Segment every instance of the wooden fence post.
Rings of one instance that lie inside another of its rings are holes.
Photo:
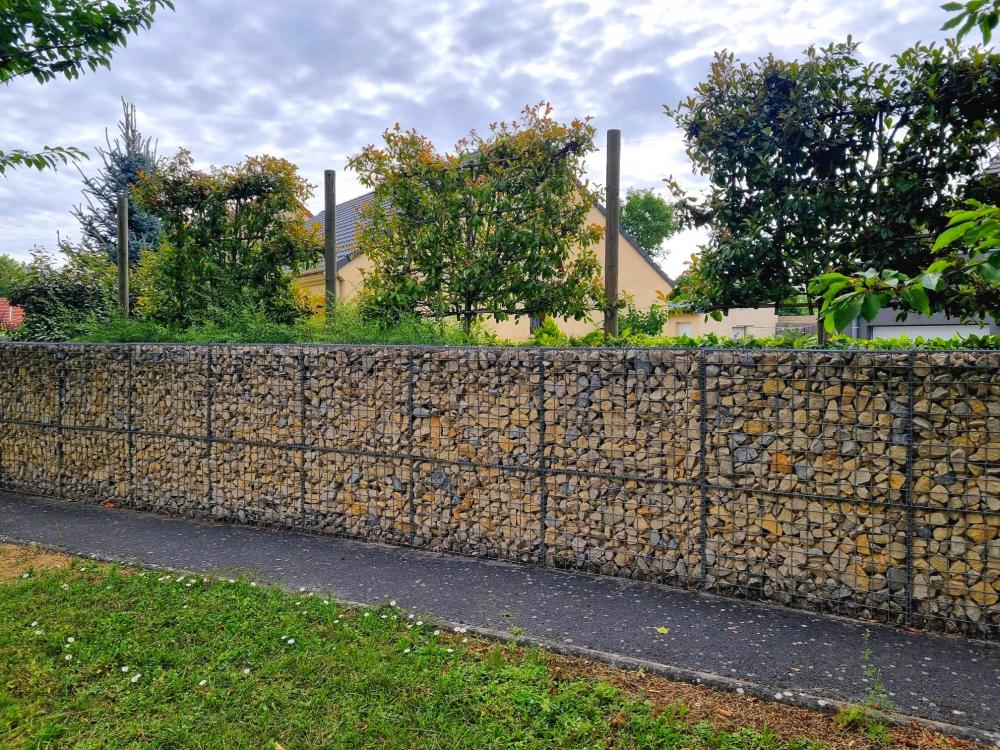
[[[325,314],[328,319],[332,316],[337,302],[337,263],[336,232],[336,203],[335,170],[324,170],[324,196],[325,200],[324,223],[325,238],[324,243]]]
[[[617,129],[609,129],[607,135],[606,220],[605,243],[605,265],[604,274],[606,301],[607,305],[604,322],[604,331],[606,336],[618,336],[618,307],[619,233],[620,194],[620,159],[621,131]]]
[[[119,301],[124,317],[129,318],[129,244],[128,199],[127,194],[123,193],[118,196],[117,213],[117,256],[118,278],[118,291]]]

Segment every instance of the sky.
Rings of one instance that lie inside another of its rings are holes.
[[[428,135],[440,149],[447,149],[472,128],[485,132],[492,121],[515,119],[525,104],[552,101],[557,119],[592,116],[599,149],[586,163],[590,179],[604,184],[606,129],[622,129],[622,187],[663,189],[663,178],[672,175],[687,188],[696,191],[701,180],[692,173],[683,140],[662,107],[687,97],[707,73],[714,52],[725,49],[748,61],[770,52],[792,59],[811,44],[822,45],[853,35],[866,58],[883,61],[916,42],[943,39],[939,29],[946,17],[936,0],[352,0],[175,0],[176,11],[159,12],[152,28],[141,32],[115,53],[111,69],[41,85],[26,77],[0,87],[0,150],[71,144],[92,153],[120,118],[122,96],[136,105],[140,130],[157,140],[161,156],[187,147],[201,168],[238,162],[249,154],[269,153],[293,161],[310,181],[320,185],[324,168],[338,169],[338,201],[365,191],[345,167],[346,160],[396,122]],[[77,240],[80,228],[69,212],[81,199],[81,175],[72,167],[53,172],[14,171],[0,178],[0,251],[25,260],[33,244],[55,249],[57,235]],[[679,274],[701,238],[691,231],[669,239],[660,263],[669,274]],[[315,212],[323,207],[319,189],[308,205]],[[93,160],[81,165],[88,174],[97,169]]]

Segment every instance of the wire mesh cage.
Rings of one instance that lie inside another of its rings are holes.
[[[1000,621],[1000,352],[467,348],[366,346],[5,345],[0,346],[4,386],[0,393],[0,489],[81,501],[107,503],[182,515],[301,529],[354,538],[658,582],[881,621],[996,638]]]

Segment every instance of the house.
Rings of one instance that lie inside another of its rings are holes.
[[[10,330],[19,326],[24,317],[24,312],[22,308],[10,304],[6,298],[0,297],[0,328]]]
[[[797,330],[809,333],[815,333],[817,329],[817,320],[815,315],[786,315],[772,306],[756,308],[733,308],[723,315],[722,320],[717,321],[700,312],[691,312],[672,315],[666,324],[663,333],[668,336],[687,336],[696,337],[710,333],[723,338],[768,337],[778,335],[789,330]]]
[[[362,285],[365,273],[371,265],[367,257],[357,251],[357,235],[360,228],[360,209],[372,200],[374,194],[370,192],[336,206],[337,287],[338,299],[349,300],[356,296]],[[657,302],[659,292],[668,293],[673,289],[673,282],[646,251],[626,231],[621,231],[619,238],[619,293],[631,296],[637,308],[647,309]],[[317,307],[321,306],[325,292],[324,269],[322,265],[299,274],[294,281],[296,287],[308,295]],[[527,340],[531,334],[531,324],[527,317],[516,320],[495,321],[487,319],[486,324],[501,338],[513,341]],[[581,336],[602,325],[600,313],[596,312],[589,321],[556,320],[557,325],[568,334]],[[589,212],[586,223],[606,226],[605,207],[596,202]],[[317,227],[322,234],[325,224],[325,212],[321,212],[307,221],[307,227]],[[604,262],[604,239],[590,246],[603,269]]]

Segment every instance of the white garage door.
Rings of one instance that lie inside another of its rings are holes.
[[[985,335],[989,333],[987,326],[952,324],[928,325],[898,325],[878,325],[872,327],[872,337],[876,339],[893,338],[901,336],[931,338],[950,338],[956,335]]]

